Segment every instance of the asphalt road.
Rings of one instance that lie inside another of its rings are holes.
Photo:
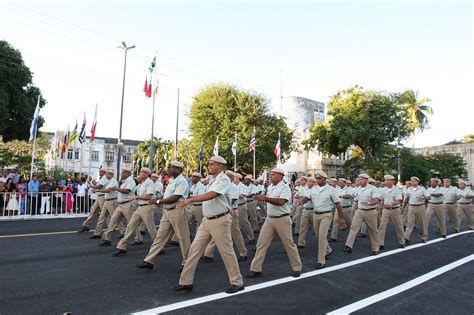
[[[150,309],[224,291],[229,285],[225,269],[217,253],[214,263],[200,263],[196,276],[192,293],[178,293],[169,289],[178,282],[179,276],[176,272],[181,260],[181,255],[178,247],[167,247],[165,255],[157,257],[153,272],[134,268],[146,255],[152,240],[145,236],[145,246],[129,246],[128,255],[121,257],[111,257],[114,247],[102,248],[97,246],[99,240],[89,240],[90,233],[78,234],[74,232],[63,234],[18,236],[24,234],[76,231],[83,219],[53,219],[10,222],[0,222],[0,314],[61,314],[65,312],[76,314],[123,314]],[[180,314],[239,313],[246,314],[265,313],[280,314],[292,312],[299,314],[323,314],[393,287],[474,253],[474,233],[469,233],[418,248],[401,252],[341,269],[289,282],[172,311]],[[472,314],[474,310],[474,261],[459,267],[414,288],[359,310],[359,314],[404,314],[408,313],[427,314]],[[289,261],[277,237],[270,248],[264,266],[264,277],[255,279],[245,279],[246,287],[289,276],[291,271]],[[370,256],[370,243],[368,239],[358,239],[352,254],[341,252],[348,231],[342,231],[339,236],[340,241],[332,245],[334,253],[327,262],[328,267]],[[316,256],[316,246],[313,235],[308,234],[307,248],[300,250],[304,272],[314,271]],[[393,228],[389,224],[385,252],[398,248]],[[248,273],[253,252],[249,250],[249,260],[240,264],[242,275]],[[433,219],[430,229],[430,239],[437,238],[436,225]],[[419,236],[415,230],[410,244],[419,243]],[[466,230],[465,221],[462,230]]]

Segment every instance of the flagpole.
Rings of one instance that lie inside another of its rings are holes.
[[[92,176],[90,174],[91,169],[91,165],[92,149],[92,143],[89,139],[89,155],[88,170],[88,176]]]
[[[152,122],[151,126],[152,126],[151,130],[150,149],[149,156],[150,156],[149,160],[148,167],[150,170],[153,170],[153,159],[154,141],[154,124],[155,106],[155,98],[156,94],[154,90],[153,92],[153,96],[152,115]]]
[[[35,155],[36,146],[36,142],[38,126],[39,107],[40,99],[40,95],[38,95],[38,98],[36,106],[32,124],[33,124],[32,132],[34,137],[33,138],[33,147],[31,164],[30,173],[30,179],[32,178],[34,165]]]
[[[83,159],[84,150],[83,141],[81,144],[80,164],[79,178],[83,177],[82,176]]]
[[[177,108],[176,123],[176,127],[175,144],[175,160],[177,160],[178,156],[178,132],[179,118],[179,114],[180,96],[180,90],[178,87],[177,92],[178,92],[177,97]]]
[[[35,156],[36,144],[36,131],[35,133],[33,145],[32,158],[30,172],[30,179],[32,178],[34,165]]]
[[[237,133],[235,133],[234,141],[236,145],[235,149],[234,162],[234,172],[236,172],[237,160]]]
[[[255,126],[253,131],[255,135],[255,146],[253,152],[253,179],[255,179],[255,170],[256,166],[255,168],[256,162],[256,133]]]
[[[202,174],[202,167],[203,159],[201,158],[201,154],[203,141],[201,140],[200,152],[199,152],[200,168],[200,174]]]

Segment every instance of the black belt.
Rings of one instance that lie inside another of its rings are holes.
[[[253,200],[247,200],[246,202],[248,203],[249,202],[255,201]]]
[[[453,203],[444,203],[446,204],[450,204],[448,205],[452,204],[456,204],[456,202],[451,202]]]
[[[318,212],[315,211],[314,213],[317,214],[322,214],[331,213],[332,211],[331,209],[330,211]]]
[[[202,206],[202,203],[197,203],[199,204],[191,204],[194,206]]]
[[[206,217],[208,221],[209,220],[213,220],[224,216],[230,213],[230,211],[228,211],[223,213],[210,217]]]
[[[459,203],[457,204],[467,205],[468,204],[472,204],[472,202],[468,203]]]
[[[416,204],[418,205],[412,204],[408,204],[411,206],[424,206],[424,204]]]
[[[176,209],[176,207],[172,207],[174,208],[165,209],[163,210],[169,211],[167,210],[172,210]]]
[[[375,207],[367,209],[358,208],[358,210],[367,211],[374,210],[377,208]]]
[[[105,195],[103,194],[97,194],[96,192],[96,196],[101,197]]]
[[[117,200],[116,199],[118,198],[112,198],[108,199],[105,199],[105,201]]]
[[[388,208],[390,209],[397,209],[401,207],[399,206],[394,206],[392,207]]]
[[[303,208],[306,210],[313,210],[315,208]]]
[[[441,202],[437,203],[431,202],[428,203],[431,204],[438,205],[443,203]]]
[[[353,206],[351,206],[342,206],[342,208],[349,208]]]
[[[288,216],[291,214],[287,213],[285,214],[284,214],[277,216],[269,216],[270,218],[274,218],[274,219]]]
[[[122,205],[120,204],[125,204],[130,202],[130,200],[126,201],[120,202],[117,203],[119,204]]]
[[[246,204],[246,202],[242,203],[239,203],[238,206],[241,206]]]
[[[147,206],[150,204],[138,204],[138,207]]]

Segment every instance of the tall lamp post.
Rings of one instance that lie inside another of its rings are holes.
[[[117,160],[116,175],[118,179],[120,175],[121,154],[122,145],[122,133],[123,111],[124,101],[125,81],[126,71],[127,59],[127,55],[128,51],[136,47],[135,45],[129,46],[123,41],[122,42],[122,46],[117,47],[124,50],[124,62],[123,79],[122,92],[121,105],[120,118],[119,135],[117,144],[118,148],[117,153]]]

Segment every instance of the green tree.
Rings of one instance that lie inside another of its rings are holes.
[[[0,125],[0,135],[2,135],[4,141],[9,141],[15,139],[24,140],[28,140],[29,136],[29,130],[37,102],[38,97],[41,93],[39,88],[33,85],[32,80],[33,76],[29,68],[25,65],[20,52],[14,48],[6,41],[0,41],[0,117],[2,117],[2,122]],[[42,125],[44,120],[41,116],[38,123],[38,130]],[[44,107],[46,102],[42,97],[40,103],[40,107]]]
[[[450,178],[456,181],[458,179],[467,178],[466,164],[463,158],[454,154],[446,153],[437,153],[430,155],[423,157],[429,164],[431,171],[435,171],[439,172],[442,178]]]
[[[465,136],[464,136],[462,140],[463,143],[470,143],[474,142],[474,134],[470,134]]]
[[[429,122],[428,116],[433,114],[432,108],[428,104],[432,101],[428,98],[419,99],[418,90],[416,93],[412,90],[408,90],[400,94],[399,99],[401,105],[405,108],[407,112],[408,121],[408,126],[412,131],[413,138],[415,138],[416,131],[422,131],[428,126]]]
[[[307,149],[317,146],[319,151],[335,155],[345,152],[348,148],[355,147],[360,153],[359,159],[363,159],[363,165],[367,169],[386,154],[386,145],[398,138],[398,126],[400,126],[400,135],[403,140],[410,135],[410,128],[403,122],[407,121],[406,112],[398,104],[398,95],[372,91],[364,91],[359,85],[349,89],[337,92],[328,102],[328,121],[316,123],[310,130],[310,138],[303,142]]]
[[[240,90],[233,86],[225,84],[215,84],[202,89],[195,97],[190,112],[191,121],[190,126],[192,141],[190,152],[192,153],[190,158],[197,159],[200,145],[202,141],[205,167],[209,158],[213,155],[213,149],[217,136],[219,140],[219,155],[223,156],[232,168],[234,159],[231,150],[235,132],[237,132],[237,170],[251,175],[253,168],[253,153],[247,151],[254,125],[256,129],[256,175],[266,168],[277,165],[273,150],[278,139],[278,134],[281,134],[281,160],[288,158],[291,151],[296,149],[296,144],[293,137],[293,132],[287,126],[283,118],[270,114],[267,100],[261,95]]]

